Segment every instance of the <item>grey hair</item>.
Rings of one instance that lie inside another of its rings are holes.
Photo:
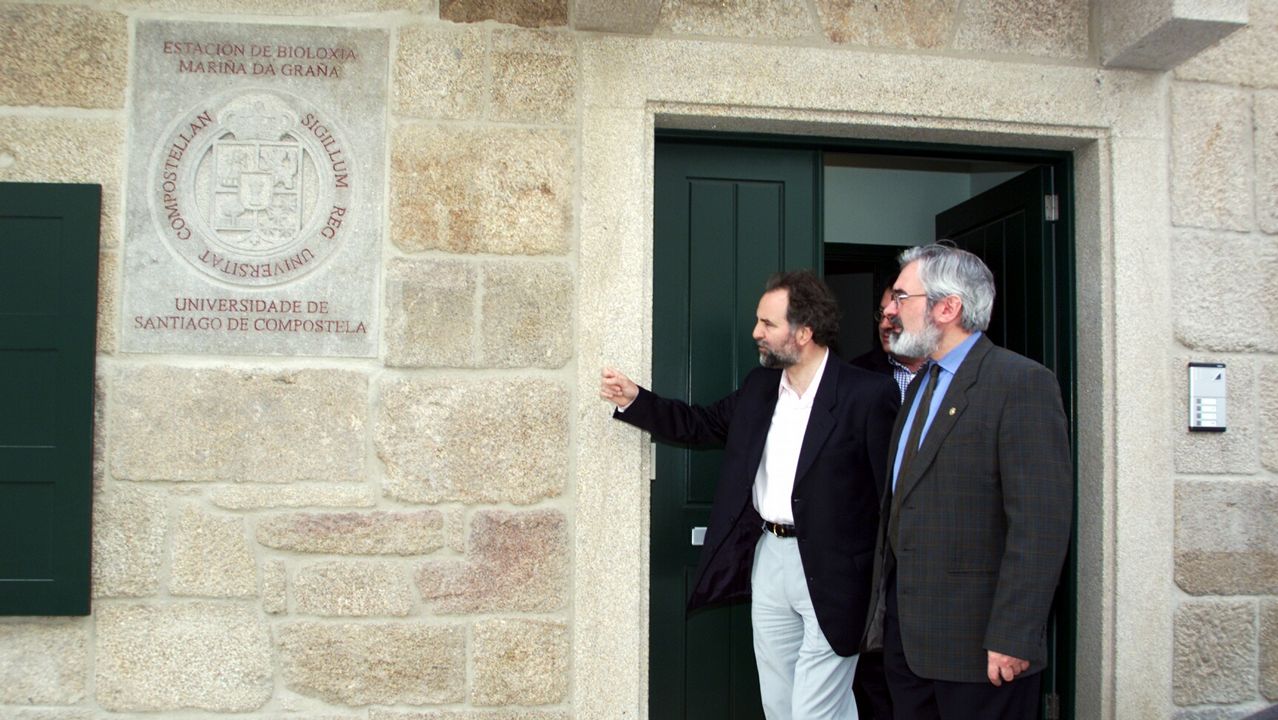
[[[918,275],[928,299],[929,307],[950,295],[958,296],[962,304],[960,326],[968,332],[987,330],[996,292],[992,273],[980,258],[969,252],[942,243],[909,248],[902,252],[898,259],[901,269],[913,262],[918,262]]]

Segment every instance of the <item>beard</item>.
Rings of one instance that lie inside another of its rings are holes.
[[[885,353],[892,353],[891,344],[894,338],[902,332],[902,326],[899,317],[892,318],[885,318],[885,322],[889,323],[890,327],[886,328],[878,327],[878,335],[882,348]]]
[[[761,366],[772,369],[785,369],[798,363],[799,359],[798,349],[794,342],[794,337],[792,333],[782,347],[774,349],[764,344],[759,343],[759,361]]]
[[[917,332],[913,332],[903,329],[890,339],[890,350],[894,355],[911,358],[926,358],[931,356],[939,346],[942,334],[940,328],[934,323],[929,315],[924,315],[925,324],[923,329]]]

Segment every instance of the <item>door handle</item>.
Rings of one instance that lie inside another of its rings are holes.
[[[696,526],[691,529],[691,546],[703,546],[707,527],[702,526]]]

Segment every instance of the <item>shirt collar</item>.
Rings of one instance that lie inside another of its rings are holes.
[[[982,335],[982,331],[975,331],[970,336],[940,359],[933,362],[940,365],[943,369],[952,375],[955,374],[970,351],[977,341]]]
[[[891,354],[887,354],[886,357],[890,365],[900,369],[909,374],[915,374],[917,371],[912,370],[907,366],[900,362]]]
[[[783,395],[788,393],[806,404],[811,404],[812,400],[815,395],[815,390],[819,387],[829,356],[829,350],[827,347],[823,358],[817,370],[808,386],[808,391],[804,396],[800,396],[789,382],[786,372],[782,369],[779,393]]]

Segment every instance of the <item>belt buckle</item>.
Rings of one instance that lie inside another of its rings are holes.
[[[771,533],[775,536],[781,538],[788,538],[796,536],[793,526],[770,522],[765,520],[763,523],[763,529]]]

